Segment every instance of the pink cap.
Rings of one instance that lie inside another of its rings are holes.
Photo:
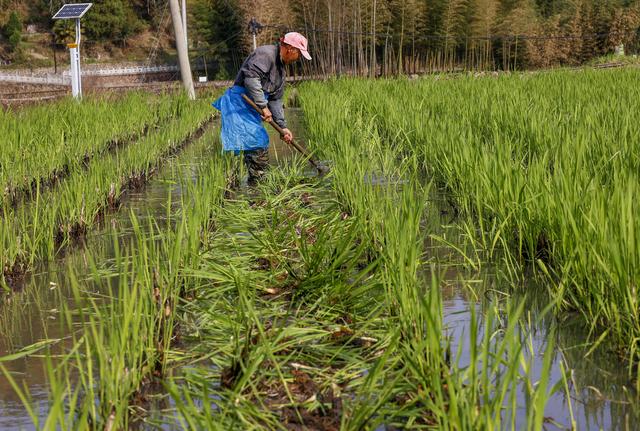
[[[283,42],[291,46],[299,49],[304,58],[311,60],[312,58],[308,51],[308,41],[304,36],[299,33],[295,32],[289,32],[283,37]]]

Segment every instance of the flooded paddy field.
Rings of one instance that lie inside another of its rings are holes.
[[[620,343],[553,294],[563,274],[553,272],[551,259],[523,259],[503,237],[505,221],[489,222],[459,201],[461,191],[434,174],[425,158],[399,139],[415,140],[406,124],[404,134],[386,134],[382,127],[374,128],[359,98],[359,80],[332,83],[335,102],[323,95],[322,84],[308,84],[299,89],[302,108],[286,110],[293,132],[331,168],[330,174],[319,178],[313,168],[272,135],[270,177],[258,187],[232,186],[228,180],[240,167],[239,159],[220,155],[215,123],[180,152],[165,160],[149,180],[123,194],[118,204],[90,226],[81,244],[73,244],[50,259],[34,258],[22,282],[5,293],[0,311],[0,429],[157,429],[573,429],[636,429],[638,396],[634,360]]]

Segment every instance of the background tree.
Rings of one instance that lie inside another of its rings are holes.
[[[640,26],[640,2],[636,2],[628,7],[619,7],[614,10],[609,28],[608,40],[607,43],[608,49],[614,48],[620,45],[630,45],[637,36],[637,33]]]
[[[470,57],[469,60],[472,67],[477,68],[481,68],[485,65],[493,63],[493,56],[492,49],[497,17],[498,7],[498,3],[494,0],[471,0],[470,11],[470,19],[469,36],[471,40],[469,48]]]
[[[95,41],[125,42],[127,38],[142,30],[144,26],[143,22],[139,19],[129,1],[121,0],[103,0],[94,4],[83,21],[88,38]]]
[[[441,35],[444,37],[443,46],[444,61],[446,65],[453,63],[456,55],[456,51],[459,45],[464,43],[464,39],[467,31],[467,20],[468,0],[448,0],[443,12],[442,27]]]
[[[214,62],[213,76],[218,79],[226,79],[231,78],[248,52],[244,43],[245,26],[244,15],[241,11],[237,2],[233,0],[197,0],[192,4],[191,15],[191,24],[194,31],[191,37],[196,48],[195,53],[206,61]]]
[[[95,2],[82,21],[82,33],[86,40],[95,43],[126,45],[127,39],[139,33],[148,26],[135,12],[131,3],[124,0],[103,0]],[[75,34],[75,20],[51,20],[51,25],[58,43],[69,43]]]
[[[16,52],[19,48],[20,44],[22,40],[22,21],[18,13],[14,11],[9,15],[9,19],[4,29],[4,34],[8,41],[10,47],[12,51]]]

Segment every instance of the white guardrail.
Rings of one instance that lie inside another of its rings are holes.
[[[39,84],[62,85],[70,85],[70,76],[65,76],[52,74],[40,75],[29,75],[0,72],[0,82],[29,83]]]
[[[26,74],[23,72],[0,72],[0,82],[32,83],[58,85],[70,85],[71,79],[69,70],[65,70],[62,74]],[[82,71],[82,76],[108,76],[137,75],[151,73],[167,73],[180,71],[177,65],[163,65],[161,66],[143,66],[99,69]]]

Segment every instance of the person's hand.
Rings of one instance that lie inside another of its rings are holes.
[[[272,113],[271,112],[268,107],[266,107],[262,109],[262,117],[263,121],[270,123],[273,119]]]
[[[294,138],[292,133],[288,128],[284,128],[286,129],[283,129],[284,134],[281,136],[282,140],[289,144],[290,144],[293,142]]]

